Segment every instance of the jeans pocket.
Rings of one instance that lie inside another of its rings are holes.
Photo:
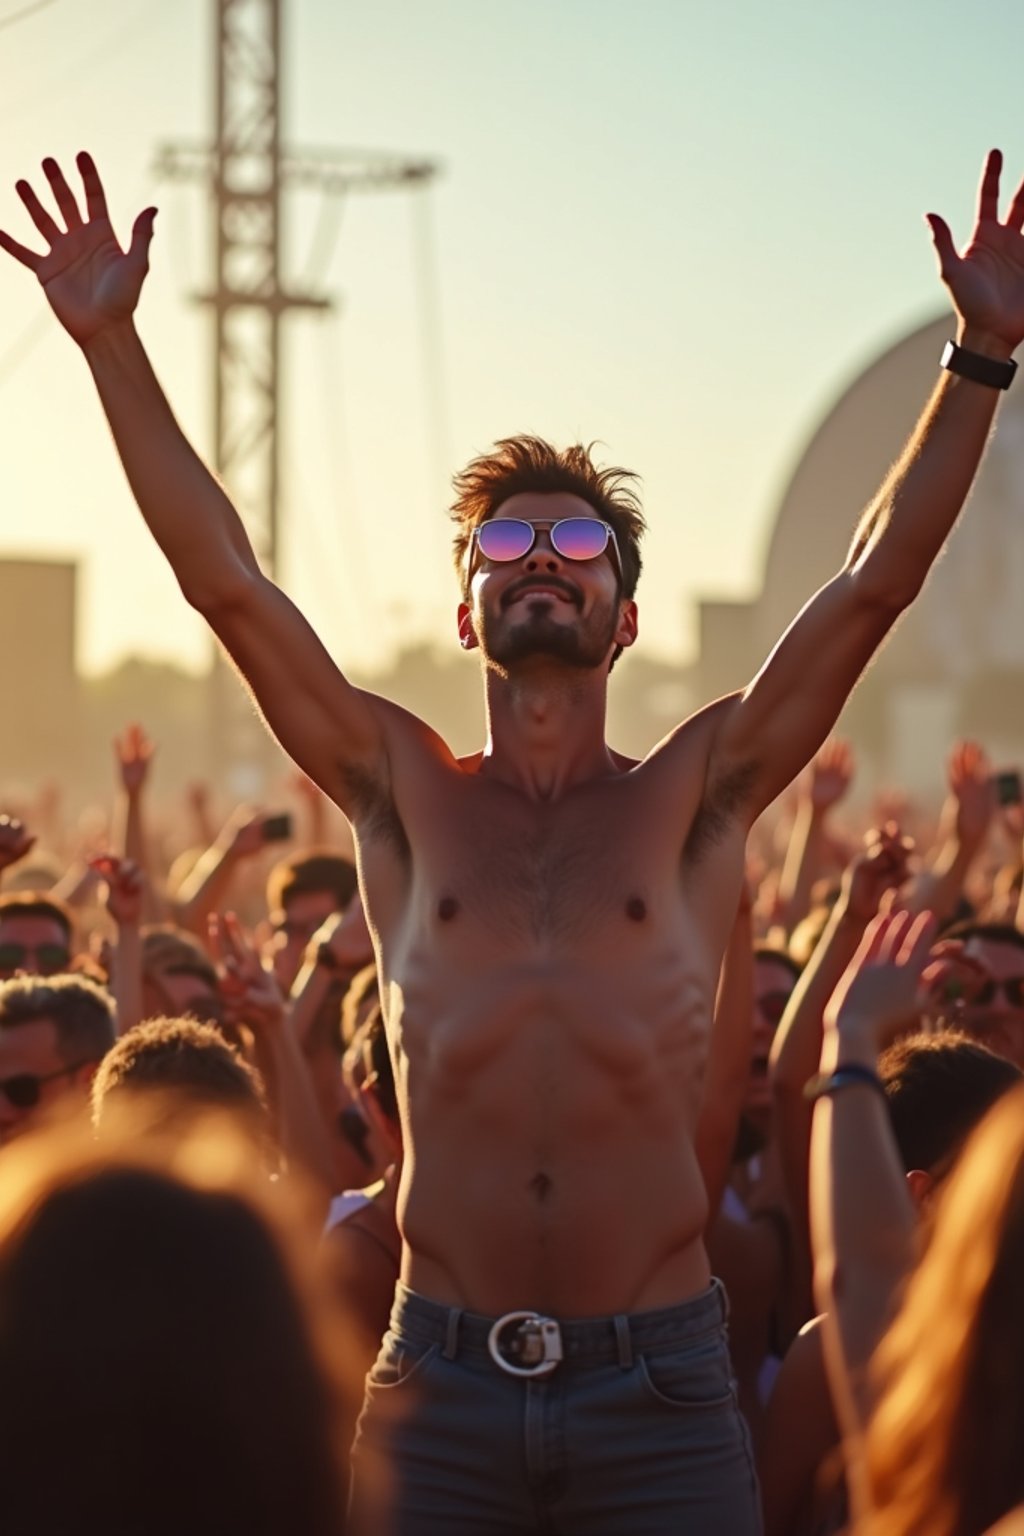
[[[677,1409],[704,1412],[735,1406],[735,1391],[727,1348],[723,1340],[717,1335],[686,1346],[664,1351],[648,1351],[639,1356],[637,1363],[641,1381],[648,1395],[659,1402]]]
[[[381,1349],[368,1375],[368,1386],[374,1389],[393,1389],[402,1385],[420,1374],[433,1358],[439,1353],[440,1345],[397,1335],[389,1330],[384,1336]]]

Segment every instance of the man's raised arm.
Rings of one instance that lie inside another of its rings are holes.
[[[37,275],[55,315],[86,356],[132,490],[151,532],[170,562],[186,600],[207,619],[248,682],[268,722],[286,750],[344,809],[351,798],[349,768],[378,777],[387,772],[382,732],[370,698],[347,682],[293,603],[261,573],[241,520],[225,493],[189,445],[172,414],[132,321],[146,272],[156,209],[147,209],[136,220],[129,249],[122,252],[111,226],[102,186],[91,156],[77,157],[85,194],[85,218],[59,166],[52,159],[42,162],[63,226],[49,213],[28,182],[18,182],[17,191],[49,250],[41,256],[0,231],[0,246]]]
[[[935,214],[927,215],[944,282],[953,301],[957,319],[957,347],[908,444],[863,517],[844,568],[808,602],[749,687],[723,711],[712,752],[713,775],[743,765],[755,786],[750,809],[755,814],[792,780],[829,734],[853,685],[902,610],[916,597],[958,516],[980,463],[1000,393],[1014,370],[1009,358],[1024,334],[1024,182],[1017,191],[1005,222],[999,221],[1000,152],[991,151],[983,171],[974,233],[962,256],[957,253],[947,224]]]

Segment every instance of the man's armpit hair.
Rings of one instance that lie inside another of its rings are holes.
[[[737,815],[749,802],[757,781],[759,765],[751,760],[718,775],[714,782],[708,785],[684,846],[684,859],[695,863],[727,835]]]
[[[405,859],[411,856],[410,844],[393,796],[380,777],[360,766],[345,763],[340,770],[351,804],[351,818],[363,836],[383,842],[390,842]]]

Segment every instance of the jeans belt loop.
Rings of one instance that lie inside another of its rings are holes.
[[[627,1316],[619,1314],[614,1316],[613,1321],[615,1331],[619,1365],[621,1369],[628,1370],[632,1368],[634,1361],[634,1356],[631,1336]]]
[[[442,1352],[444,1358],[450,1361],[455,1360],[457,1355],[459,1325],[463,1312],[463,1308],[451,1308],[447,1316],[445,1341]]]

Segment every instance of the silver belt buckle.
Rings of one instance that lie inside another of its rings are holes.
[[[562,1340],[559,1324],[554,1320],[529,1311],[513,1311],[504,1315],[493,1324],[488,1336],[488,1350],[496,1364],[506,1373],[520,1378],[535,1378],[550,1375],[563,1358]],[[514,1349],[521,1364],[513,1364],[502,1352],[502,1334],[516,1324],[514,1335],[508,1342]]]

